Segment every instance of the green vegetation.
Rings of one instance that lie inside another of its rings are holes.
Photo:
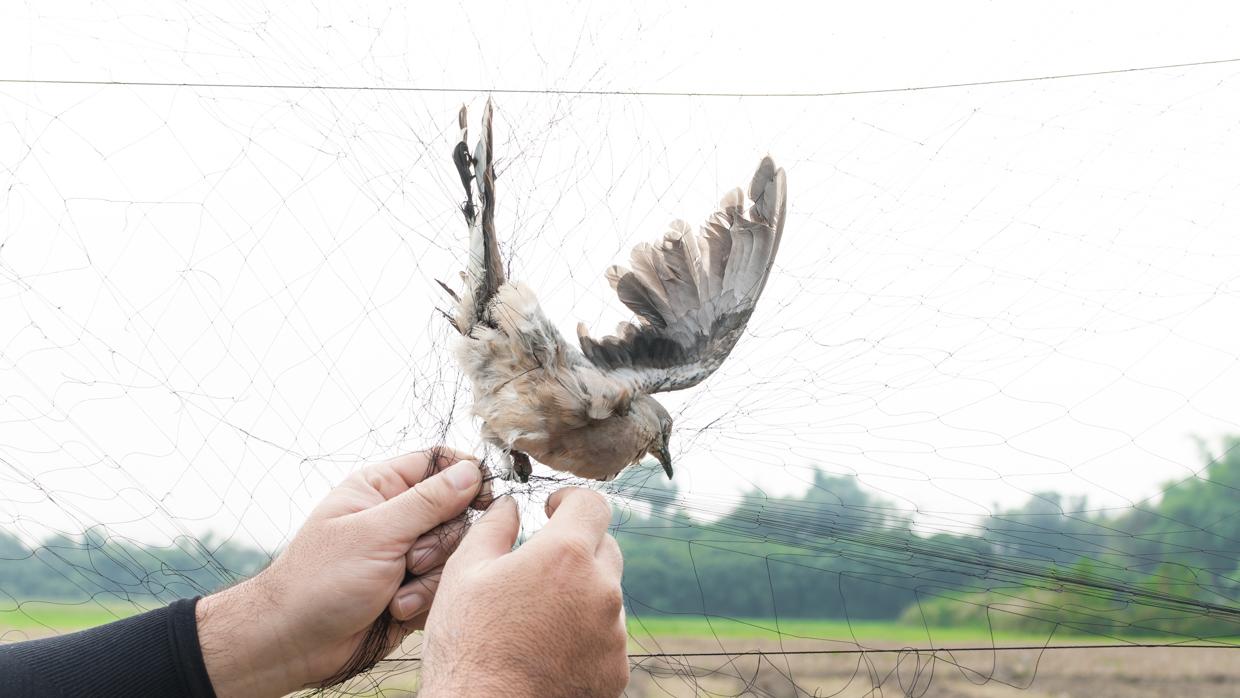
[[[64,604],[32,601],[23,603],[20,607],[0,608],[0,635],[11,630],[42,634],[46,632],[65,632],[93,627],[135,614],[140,610],[132,605],[121,605],[103,606],[89,602]]]
[[[649,504],[649,513],[637,510],[616,513],[616,534],[626,558],[625,587],[630,612],[644,620],[660,615],[675,617],[782,618],[781,630],[797,619],[850,619],[854,628],[871,621],[902,621],[897,625],[875,625],[875,633],[924,633],[923,627],[974,629],[973,637],[999,633],[1029,637],[1076,636],[1209,638],[1240,635],[1240,440],[1232,439],[1198,476],[1168,484],[1161,498],[1114,513],[1090,510],[1083,499],[1069,500],[1056,493],[1038,493],[1022,506],[986,517],[974,534],[919,535],[896,508],[858,487],[855,480],[817,473],[809,491],[799,498],[773,499],[756,490],[738,499],[711,524],[689,519],[675,484],[634,471],[620,485],[631,499]]]
[[[1116,512],[1091,511],[1083,500],[1069,500],[1055,493],[1038,493],[1022,506],[986,517],[974,533],[923,535],[895,507],[859,487],[855,480],[817,473],[808,491],[799,497],[773,498],[757,491],[730,499],[682,497],[674,486],[648,469],[631,469],[616,484],[624,498],[641,506],[616,509],[613,529],[626,557],[624,583],[633,634],[771,638],[800,637],[927,644],[1003,641],[1040,642],[1050,637],[1203,638],[1240,636],[1240,440],[1233,440],[1199,475],[1168,485],[1161,498]],[[182,538],[163,548],[141,545],[96,528],[79,537],[55,537],[32,549],[0,531],[0,631],[85,628],[174,598],[206,593],[257,571],[270,559],[266,553],[231,543]],[[709,524],[689,513],[713,514]],[[689,507],[716,507],[708,512],[688,512]]]
[[[627,620],[630,633],[637,640],[646,637],[740,638],[761,640],[802,639],[839,641],[843,643],[904,644],[924,646],[987,644],[996,642],[1013,643],[1044,643],[1047,637],[1046,633],[994,632],[981,625],[966,625],[928,628],[916,625],[889,621],[854,621],[827,619],[728,619],[697,616],[644,616]]]
[[[218,543],[209,536],[202,540],[180,537],[167,546],[150,546],[114,536],[103,527],[95,527],[79,537],[57,536],[48,539],[35,549],[28,548],[17,538],[0,530],[0,609],[17,607],[19,600],[70,602],[111,599],[164,600],[207,593],[254,573],[270,560],[267,553],[230,542]]]
[[[643,639],[691,638],[769,641],[804,639],[834,641],[849,644],[854,642],[877,646],[896,644],[914,646],[984,646],[995,643],[1014,644],[1043,644],[1050,637],[1044,628],[1024,631],[964,623],[933,627],[926,627],[903,621],[853,621],[829,619],[709,618],[698,616],[655,616],[629,617],[628,626],[637,652]],[[140,609],[132,605],[101,606],[93,603],[62,604],[27,601],[20,609],[0,609],[0,636],[12,631],[33,636],[74,631],[93,627],[138,613]],[[1098,636],[1061,631],[1053,635],[1056,642],[1091,642],[1100,640]],[[1222,643],[1236,644],[1240,638],[1217,638]],[[1140,642],[1140,637],[1129,638]]]

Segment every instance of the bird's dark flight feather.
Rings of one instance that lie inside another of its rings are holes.
[[[492,327],[496,324],[489,316],[491,301],[506,278],[498,248],[495,227],[495,179],[493,159],[492,103],[488,100],[483,112],[482,133],[471,157],[468,142],[467,109],[462,105],[458,119],[461,130],[461,138],[454,148],[452,156],[467,196],[462,211],[470,230],[469,262],[465,278],[467,287],[466,302],[457,304],[461,310],[455,323],[460,331],[467,334],[474,325],[480,323]],[[474,202],[472,183],[477,183],[478,205]]]
[[[675,221],[659,245],[640,244],[632,252],[632,269],[612,266],[607,275],[622,302],[638,316],[635,323],[622,323],[616,334],[599,339],[589,336],[581,326],[578,331],[582,351],[590,362],[603,369],[627,374],[644,393],[675,390],[693,386],[715,371],[735,346],[763,290],[780,243],[786,210],[786,184],[784,172],[768,157],[761,161],[748,188],[752,205],[744,211],[745,195],[739,188],[724,196],[719,208],[695,234],[683,221]]]

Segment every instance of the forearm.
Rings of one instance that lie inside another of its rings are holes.
[[[272,620],[279,612],[261,576],[200,600],[196,610],[199,640],[204,664],[218,698],[278,696],[303,688],[308,680],[308,671],[300,649],[292,645],[290,639],[274,629]]]
[[[196,632],[195,599],[184,599],[166,607],[85,631],[27,642],[0,646],[0,694],[39,698],[43,696],[87,695],[105,698],[144,695],[197,698],[209,698],[214,695],[199,647]]]

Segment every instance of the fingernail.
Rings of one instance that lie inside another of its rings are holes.
[[[400,617],[406,619],[411,618],[421,612],[426,604],[426,598],[421,592],[411,590],[399,595],[396,600],[397,612]]]
[[[438,547],[441,543],[438,537],[434,535],[425,535],[415,544],[411,550],[411,556],[419,557]]]
[[[434,535],[427,536],[413,547],[408,554],[408,569],[412,572],[417,573],[425,567],[432,558],[432,553],[441,543]]]
[[[472,461],[459,461],[442,472],[443,477],[457,490],[472,490],[480,480],[481,476],[479,463]]]
[[[546,514],[548,517],[552,516],[557,509],[566,494],[570,488],[561,488],[550,495],[546,501],[544,509]]]

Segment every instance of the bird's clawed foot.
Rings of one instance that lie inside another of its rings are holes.
[[[511,451],[511,458],[513,465],[513,470],[518,480],[522,483],[527,483],[532,472],[532,465],[529,456],[523,452],[515,451]]]

